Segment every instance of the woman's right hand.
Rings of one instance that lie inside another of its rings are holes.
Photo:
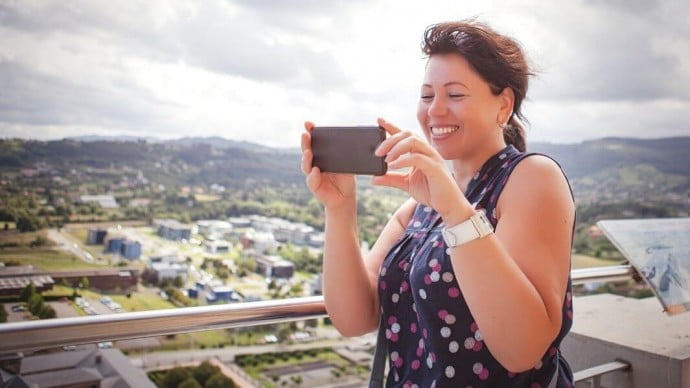
[[[313,122],[305,122],[305,132],[302,133],[301,142],[302,157],[301,162],[301,168],[306,177],[307,186],[317,199],[323,204],[326,209],[336,209],[348,205],[354,205],[356,198],[356,191],[355,176],[351,174],[322,173],[319,168],[312,165],[313,157],[313,153],[311,147],[311,132],[314,126]]]

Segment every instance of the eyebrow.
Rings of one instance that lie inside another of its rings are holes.
[[[453,81],[443,84],[444,87],[452,85],[460,85],[466,88],[468,88],[466,85],[461,82],[457,81]],[[432,87],[432,85],[428,84],[422,84],[423,87]]]

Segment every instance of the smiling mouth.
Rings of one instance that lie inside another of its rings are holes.
[[[431,133],[435,136],[437,136],[449,134],[454,132],[458,130],[460,128],[457,126],[446,126],[442,127],[431,127]]]

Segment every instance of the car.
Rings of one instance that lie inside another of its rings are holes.
[[[63,347],[63,350],[68,351],[72,351],[76,350],[76,346],[74,345],[68,345]]]
[[[97,345],[99,349],[108,349],[113,347],[113,343],[109,341],[105,342],[99,342]]]
[[[15,305],[11,307],[12,312],[19,312],[26,311],[26,307],[23,305]]]

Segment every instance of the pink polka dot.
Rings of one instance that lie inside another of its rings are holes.
[[[407,381],[409,382],[405,382],[403,385],[403,388],[411,388],[412,386],[410,381]]]
[[[435,353],[431,352],[429,354],[430,359],[434,362],[436,362],[436,357]]]
[[[441,264],[437,264],[433,267],[433,271],[438,272],[440,272],[442,268]]]
[[[460,290],[456,287],[451,287],[448,291],[448,295],[452,298],[458,298],[460,295]]]
[[[416,333],[417,331],[417,327],[416,323],[411,323],[410,328],[410,332],[412,333]]]
[[[427,329],[425,327],[422,332],[423,338],[427,339],[428,337]]]
[[[541,388],[541,385],[540,384],[535,382],[534,384],[533,382],[530,386],[530,388]]]
[[[408,290],[409,288],[409,286],[407,282],[405,281],[403,281],[400,287],[401,292],[404,292]]]
[[[445,320],[445,319],[448,314],[447,310],[443,309],[438,312],[438,317],[443,320]]]
[[[477,352],[481,350],[483,346],[483,341],[475,341],[475,342],[472,348],[475,352]]]
[[[477,322],[473,322],[470,327],[471,331],[473,332],[477,331],[478,327],[476,323]]]
[[[516,374],[512,372],[508,372],[508,376],[509,378],[513,378],[517,375]]]
[[[400,261],[398,264],[399,268],[403,269],[405,267],[405,263],[404,261]]]
[[[551,347],[549,350],[549,354],[550,356],[554,356],[557,352],[557,349],[555,347]]]
[[[431,278],[429,274],[428,274],[424,276],[424,282],[426,285],[430,285],[432,283]]]
[[[381,290],[385,290],[386,288],[386,282],[382,280],[380,283],[380,288]]]
[[[482,380],[487,380],[489,376],[489,372],[487,368],[485,368],[480,372],[479,377]]]
[[[399,335],[396,333],[392,333],[390,339],[393,342],[397,342],[399,339]]]
[[[403,365],[403,358],[401,357],[399,357],[394,361],[394,365],[399,368]]]
[[[423,349],[422,347],[418,347],[416,351],[416,353],[417,357],[421,357],[423,353]]]
[[[409,267],[409,263],[405,263],[403,267],[403,270],[406,271],[407,271]]]
[[[394,316],[390,316],[388,319],[388,324],[391,325],[392,325],[392,324],[397,322],[397,318]]]
[[[414,370],[418,370],[421,364],[419,360],[414,360],[411,364],[411,368]]]
[[[572,310],[568,310],[566,314],[568,318],[568,319],[572,320],[573,318],[573,314]]]

